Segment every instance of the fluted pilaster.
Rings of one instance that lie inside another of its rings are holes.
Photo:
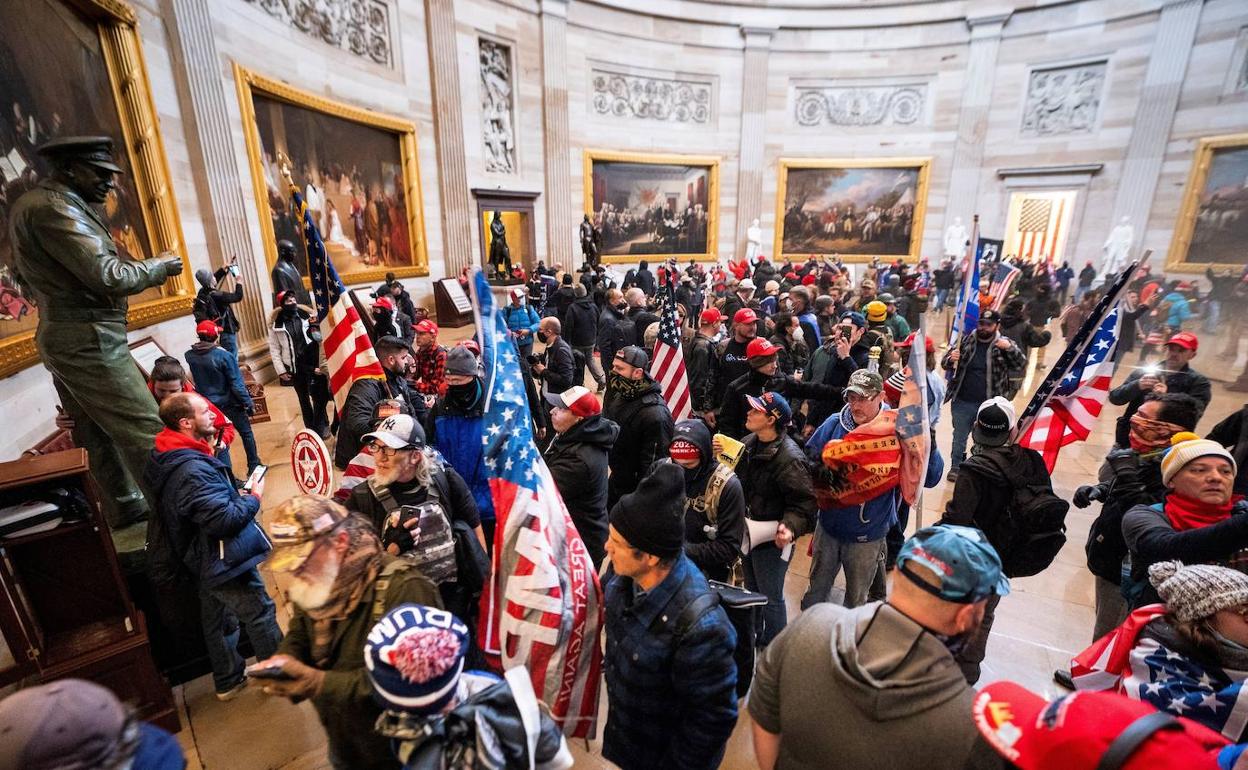
[[[426,0],[426,17],[434,107],[434,116],[438,163],[438,177],[442,211],[443,249],[447,275],[457,275],[462,268],[474,264],[474,253],[476,227],[467,177],[454,4],[454,0]]]
[[[733,241],[733,253],[744,254],[746,247],[746,231],[754,219],[763,215],[763,185],[765,169],[767,90],[770,45],[775,28],[743,27],[741,33],[744,39],[741,115],[735,237]]]
[[[573,246],[580,217],[573,205],[570,159],[570,129],[568,111],[567,61],[567,0],[542,0],[541,4],[545,202],[547,234],[547,264],[559,263],[571,270],[574,265]],[[581,182],[588,185],[591,181],[587,179]]]

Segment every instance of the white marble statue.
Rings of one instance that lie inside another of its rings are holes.
[[[944,247],[944,256],[958,258],[964,256],[966,247],[967,233],[960,217],[955,217],[953,223],[946,228],[943,241]]]
[[[759,219],[755,218],[747,229],[747,260],[751,263],[761,252],[761,247],[762,237],[760,223]]]
[[[1121,271],[1127,264],[1129,252],[1134,240],[1134,230],[1128,217],[1124,216],[1118,225],[1113,228],[1103,246],[1103,260],[1101,278],[1107,282],[1111,276]]]

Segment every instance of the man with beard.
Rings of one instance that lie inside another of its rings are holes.
[[[218,344],[220,330],[212,320],[205,320],[196,325],[198,341],[184,355],[192,378],[198,387],[198,392],[218,407],[234,424],[242,439],[246,454],[248,475],[261,464],[258,449],[249,417],[254,411],[254,403],[243,379],[237,358]]]
[[[317,327],[309,323],[311,308],[299,307],[296,293],[282,290],[278,295],[278,305],[270,315],[269,347],[274,368],[282,385],[292,385],[297,395],[304,427],[317,433],[324,438],[329,436],[329,426],[325,411],[328,401],[328,383],[318,381],[323,378],[320,347],[321,333]]]
[[[250,671],[268,694],[286,697],[295,703],[310,699],[327,733],[329,762],[335,770],[396,770],[401,766],[392,755],[388,739],[373,732],[381,709],[372,696],[364,659],[365,642],[371,629],[389,610],[406,603],[442,607],[438,588],[410,562],[385,553],[372,524],[324,497],[304,494],[287,500],[275,510],[269,531],[275,549],[268,566],[273,571],[292,575],[288,593],[294,612],[278,654],[255,665]],[[257,676],[270,668],[279,670],[278,678]]]
[[[448,351],[446,371],[447,391],[435,402],[426,422],[426,431],[429,445],[438,450],[449,464],[468,485],[479,512],[487,546],[492,549],[494,538],[495,513],[484,460],[484,412],[485,392],[477,358],[467,347],[457,346]]]
[[[729,384],[740,377],[749,373],[750,369],[746,352],[750,343],[758,334],[758,317],[753,309],[743,308],[732,314],[732,335],[720,343],[717,351],[718,363],[714,385],[711,391],[710,403],[717,405],[722,403]],[[713,419],[710,424],[714,427],[716,423]]]
[[[759,660],[748,702],[756,757],[762,770],[784,767],[822,767],[830,770],[922,766],[931,770],[998,769],[1001,761],[979,737],[973,721],[967,717],[975,694],[956,666],[952,653],[979,627],[988,599],[1010,593],[998,556],[979,531],[954,525],[920,529],[902,546],[889,599],[850,609],[823,602],[802,613],[768,648]]]
[[[394,399],[402,403],[402,412],[412,416],[423,423],[428,411],[423,397],[414,392],[404,377],[413,361],[410,349],[402,340],[394,337],[381,337],[375,343],[374,348],[385,375],[384,379],[373,378],[361,379],[352,384],[342,410],[334,456],[335,466],[342,471],[360,449],[360,437],[371,430],[376,404],[384,399]]]
[[[560,393],[547,393],[546,398],[552,407],[550,417],[556,435],[544,454],[547,465],[596,569],[601,568],[608,532],[607,506],[609,454],[620,432],[619,426],[601,415],[601,403],[585,387],[575,386]]]
[[[604,404],[604,415],[620,427],[620,433],[610,453],[610,476],[608,484],[608,508],[624,494],[632,492],[653,463],[665,457],[673,429],[673,419],[658,384],[648,373],[649,358],[642,348],[630,344],[615,354]]]

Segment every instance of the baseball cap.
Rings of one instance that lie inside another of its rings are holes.
[[[881,322],[885,320],[887,316],[887,305],[883,302],[879,300],[874,300],[865,305],[866,319],[870,322]]]
[[[858,328],[865,328],[867,324],[865,316],[861,313],[856,311],[845,311],[840,316],[840,321],[848,321],[852,323]]]
[[[999,324],[1001,320],[1001,315],[997,310],[988,309],[981,313],[978,320],[979,323],[990,323]]]
[[[895,345],[895,347],[908,349],[912,347],[915,339],[917,336],[917,332],[912,332],[905,340]],[[931,336],[925,336],[925,352],[935,352],[935,345]]]
[[[754,310],[750,308],[743,308],[735,312],[732,320],[734,324],[754,323],[757,322],[758,318]]]
[[[1004,576],[999,556],[979,529],[956,525],[937,525],[921,529],[904,542],[896,562],[897,569],[920,588],[946,601],[968,605],[993,595],[1004,596],[1010,592],[1008,579]],[[930,570],[941,582],[939,586],[934,586],[923,580],[906,566],[911,560]]]
[[[792,416],[792,409],[787,400],[779,393],[769,391],[757,396],[746,396],[751,409],[760,411],[776,419],[776,428],[782,428],[788,424]]]
[[[760,337],[756,337],[750,341],[746,348],[746,357],[749,359],[768,356],[776,354],[780,348],[766,339]]]
[[[740,290],[754,290],[757,288],[751,278],[745,278],[738,282],[737,289]]]
[[[361,439],[361,445],[366,445],[376,441],[388,447],[396,449],[411,449],[423,447],[425,443],[425,433],[419,422],[409,415],[401,413],[388,417],[379,424],[375,430],[364,435]]]
[[[364,643],[364,662],[375,699],[384,709],[421,714],[438,714],[456,695],[459,678],[463,671],[469,638],[469,628],[449,611],[411,603],[395,606],[373,626]]]
[[[419,322],[415,325],[414,330],[417,333],[428,333],[436,336],[440,330],[437,324],[430,320],[426,319]]]
[[[317,495],[299,495],[286,500],[277,507],[268,528],[273,547],[267,562],[267,567],[274,572],[293,572],[304,563],[320,538],[337,530],[350,515],[346,509],[328,497]]]
[[[629,345],[619,350],[615,356],[615,360],[621,360],[631,366],[647,369],[649,365],[649,357],[643,348],[635,345]]]
[[[895,300],[894,296],[890,293],[883,293],[879,295],[878,299],[885,304],[895,304]]]
[[[383,296],[376,299],[372,306],[377,307],[382,307],[390,310],[394,310],[394,302],[388,297]]]
[[[701,312],[700,316],[699,316],[701,323],[708,324],[718,323],[723,320],[723,316],[717,308],[711,308]]]
[[[196,332],[197,336],[209,338],[216,338],[219,334],[221,330],[213,320],[205,320],[200,322],[196,326]]]
[[[1196,335],[1190,332],[1178,332],[1170,337],[1166,344],[1179,346],[1187,350],[1194,351],[1198,350],[1198,339]]]
[[[527,293],[525,287],[521,286],[517,286],[511,290],[510,294],[512,298],[519,299],[523,299]]]
[[[575,386],[560,393],[546,393],[546,400],[554,406],[564,408],[581,417],[587,417],[601,413],[601,404],[594,394],[582,386]]]
[[[972,437],[975,443],[987,447],[999,447],[1004,445],[1017,422],[1016,412],[1011,402],[1000,396],[995,396],[980,404],[972,432]]]
[[[883,380],[879,374],[864,369],[860,369],[853,372],[845,389],[847,393],[852,392],[868,398],[872,398],[880,394],[883,390]]]
[[[875,289],[876,285],[875,281],[871,279],[865,279],[860,282],[860,288],[864,288]]]
[[[1120,770],[1213,770],[1219,766],[1215,755],[1229,741],[1201,724],[1157,710],[1148,704],[1116,693],[1081,691],[1066,695],[1051,702],[1013,682],[1001,681],[984,686],[973,700],[972,717],[984,740],[1014,766],[1024,770],[1095,770],[1102,767]],[[1118,754],[1118,761],[1106,763],[1109,754]]]

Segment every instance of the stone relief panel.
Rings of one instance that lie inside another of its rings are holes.
[[[1223,88],[1221,96],[1241,96],[1248,95],[1248,26],[1239,29]]]
[[[514,107],[511,47],[487,38],[479,38],[479,60],[482,138],[485,154],[485,171],[495,173],[516,173],[517,167],[514,131]]]
[[[261,8],[271,16],[306,34],[372,62],[393,67],[393,48],[391,40],[390,5],[386,0],[244,0],[250,4]]]
[[[794,119],[799,126],[808,127],[827,125],[854,127],[900,125],[912,125],[926,122],[927,84],[922,83],[904,84],[856,85],[796,85],[794,96]]]
[[[1095,130],[1107,71],[1107,60],[1054,67],[1033,69],[1030,73],[1020,132],[1025,136],[1048,136],[1090,132]]]
[[[692,124],[709,124],[713,118],[713,81],[671,77],[640,75],[594,68],[591,71],[591,110],[600,115]]]

